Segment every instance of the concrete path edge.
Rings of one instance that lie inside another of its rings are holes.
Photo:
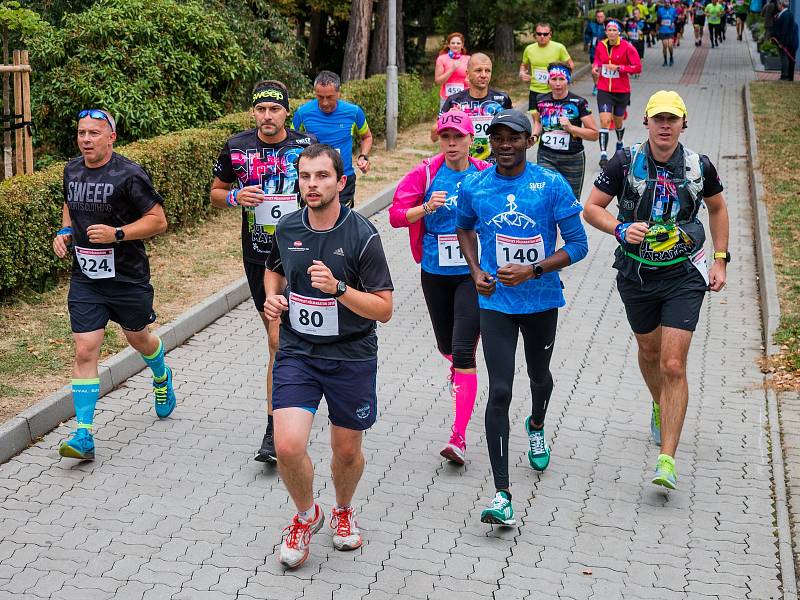
[[[763,180],[758,154],[756,130],[754,120],[749,85],[743,87],[751,199],[754,216],[754,230],[756,242],[756,253],[765,355],[770,357],[780,350],[774,340],[774,334],[780,322],[780,309],[768,217]],[[776,524],[778,532],[778,551],[784,600],[798,600],[798,594],[786,482],[786,476],[777,393],[766,385],[765,390],[770,439]],[[769,376],[765,376],[765,384],[769,382]]]
[[[0,464],[4,463],[59,425],[75,415],[69,384],[0,425]],[[175,348],[250,297],[250,293],[246,278],[242,277],[189,309],[174,320],[158,328],[154,333],[160,337],[167,352]],[[120,386],[129,378],[145,368],[144,362],[136,351],[129,347],[101,362],[99,370],[101,396]],[[397,183],[392,183],[356,209],[360,214],[369,217],[383,209],[391,203]]]

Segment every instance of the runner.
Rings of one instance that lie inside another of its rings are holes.
[[[720,44],[722,39],[722,21],[724,17],[724,8],[719,2],[719,0],[711,0],[711,2],[705,6],[705,11],[706,19],[708,23],[711,42],[711,47],[714,48]]]
[[[719,291],[725,286],[729,227],[727,209],[716,170],[706,155],[697,154],[679,143],[679,136],[686,126],[687,112],[683,101],[675,91],[659,91],[650,98],[646,107],[645,125],[648,130],[648,141],[617,152],[597,179],[587,201],[584,218],[593,226],[615,237],[619,243],[614,266],[618,270],[616,282],[629,322],[637,340],[639,363],[644,380],[652,396],[651,434],[661,449],[652,483],[672,489],[676,488],[675,456],[688,402],[686,362],[692,335],[698,321],[700,309],[707,291]],[[708,209],[714,252],[713,266],[708,270],[704,251],[705,230],[697,215],[703,201]],[[615,195],[620,206],[616,217],[606,209]]]
[[[673,6],[675,10],[675,31],[673,45],[679,47],[684,32],[687,10],[679,0],[673,0]]]
[[[465,38],[461,33],[455,32],[447,36],[445,45],[440,51],[435,64],[435,84],[440,86],[440,107],[447,97],[455,93],[463,91],[469,87],[467,79],[467,65],[470,58],[464,43]]]
[[[749,3],[746,3],[745,0],[735,0],[734,8],[733,9],[736,19],[736,29],[738,42],[743,40],[743,33],[748,16],[749,10]]]
[[[657,11],[658,17],[658,37],[662,44],[663,66],[674,66],[673,51],[673,43],[676,32],[675,26],[677,17],[676,10],[673,6],[667,5],[659,6]],[[667,56],[669,52],[669,63]]]
[[[647,15],[644,15],[648,26],[647,37],[648,47],[652,47],[655,45],[658,26],[658,18],[657,11],[659,6],[651,0],[647,0]]]
[[[466,175],[491,167],[490,163],[470,157],[469,152],[474,130],[470,117],[463,111],[454,108],[438,117],[437,130],[441,153],[417,165],[398,184],[389,214],[392,227],[408,227],[413,257],[421,266],[421,282],[439,352],[450,362],[450,377],[455,413],[449,443],[439,452],[442,456],[460,465],[464,464],[466,445],[466,429],[473,411],[477,392],[477,377],[475,355],[479,334],[479,321],[477,297],[468,267],[461,254],[456,237],[456,203],[459,188]]]
[[[339,202],[338,195],[346,184],[342,159],[333,147],[317,143],[303,151],[297,165],[305,207],[280,219],[265,273],[265,312],[270,321],[280,322],[280,349],[275,360],[273,397],[279,473],[297,509],[281,545],[278,560],[287,568],[297,568],[308,558],[311,535],[320,529],[325,519],[321,507],[314,502],[313,485],[314,470],[307,449],[314,416],[324,394],[330,422],[332,453],[331,468],[336,504],[332,511],[333,545],[338,550],[354,550],[363,544],[351,502],[365,465],[361,447],[364,431],[374,424],[377,414],[376,382],[377,362],[376,320],[385,323],[392,317],[392,282],[379,235],[370,221]]]
[[[607,39],[600,44],[591,71],[599,75],[597,100],[600,117],[600,129],[599,138],[601,153],[599,164],[603,168],[608,161],[607,148],[610,128],[613,118],[617,139],[617,150],[623,146],[624,126],[624,119],[627,107],[630,103],[630,89],[629,75],[641,72],[641,63],[636,49],[628,42],[620,37],[621,25],[616,21],[608,21],[606,28]]]
[[[470,57],[468,66],[469,88],[448,97],[442,105],[439,116],[455,108],[464,111],[470,116],[475,134],[469,154],[474,158],[495,162],[488,141],[487,128],[494,115],[504,109],[512,107],[512,101],[507,93],[489,87],[492,73],[492,63],[490,58],[482,53],[476,53]],[[431,141],[438,141],[438,121],[431,131]]]
[[[695,40],[695,46],[702,46],[703,29],[704,29],[706,19],[705,14],[705,7],[702,0],[695,0],[692,5],[691,13],[693,16],[693,24]]]
[[[556,62],[567,63],[571,70],[575,67],[565,46],[552,40],[552,27],[549,23],[539,22],[535,28],[536,43],[528,45],[525,49],[519,71],[519,76],[522,81],[530,83],[528,110],[533,111],[536,105],[536,95],[549,92],[548,82],[549,78],[547,67],[550,63]]]
[[[269,355],[266,378],[267,427],[260,447],[254,459],[260,462],[275,462],[272,408],[272,367],[278,346],[278,325],[269,322],[264,312],[264,280],[265,262],[271,247],[275,225],[281,216],[298,209],[298,183],[295,165],[301,150],[317,141],[313,135],[299,133],[284,126],[289,113],[289,93],[281,82],[269,80],[257,83],[252,93],[253,113],[257,127],[235,135],[226,142],[214,167],[214,178],[210,193],[211,204],[218,207],[242,207],[242,251],[244,267],[253,301],[267,332]]]
[[[155,190],[149,175],[140,165],[114,152],[113,147],[116,137],[116,122],[107,110],[90,109],[79,111],[77,126],[77,141],[81,156],[70,160],[65,167],[63,178],[64,203],[62,210],[62,226],[53,239],[53,250],[59,258],[74,254],[68,297],[68,306],[75,349],[71,387],[78,429],[58,447],[60,456],[89,460],[94,459],[93,417],[100,390],[98,362],[107,324],[110,319],[119,324],[129,344],[138,351],[152,372],[156,415],[160,418],[167,418],[176,407],[172,370],[165,365],[164,346],[159,338],[148,331],[148,326],[156,320],[148,259],[143,240],[164,232],[167,227],[162,198]]]
[[[644,58],[645,48],[644,33],[646,26],[645,20],[641,16],[639,8],[634,8],[632,15],[625,23],[625,30],[628,40],[635,48],[639,56],[641,63]],[[633,75],[633,78],[639,78],[639,73]]]
[[[522,333],[532,399],[531,414],[524,423],[530,446],[527,456],[532,469],[542,472],[549,466],[550,451],[544,431],[545,417],[554,384],[549,365],[555,341],[558,308],[565,303],[558,271],[582,259],[588,251],[586,235],[580,218],[581,206],[560,174],[527,162],[526,153],[535,141],[527,114],[511,109],[497,114],[489,128],[490,140],[497,159],[496,166],[468,177],[462,185],[458,200],[458,239],[478,292],[483,349],[489,378],[489,394],[486,411],[486,434],[496,493],[490,507],[481,512],[481,522],[514,525],[508,468],[509,416],[514,374],[517,368],[515,357],[518,335]],[[566,244],[560,250],[555,248],[558,231]],[[478,258],[478,238],[483,250]]]
[[[599,9],[595,11],[595,19],[592,21],[588,21],[584,33],[584,44],[587,48],[589,56],[590,65],[594,60],[597,44],[605,38],[605,14],[603,10]],[[597,76],[593,73],[592,75],[594,84],[592,92],[592,95],[597,95]]]
[[[533,134],[539,141],[537,165],[557,171],[567,180],[575,197],[580,200],[585,170],[585,158],[582,140],[594,141],[598,139],[598,130],[587,99],[570,92],[571,70],[565,65],[554,63],[548,66],[550,93],[539,95],[537,102],[537,110],[532,114],[534,121]]]
[[[350,208],[354,206],[356,176],[352,160],[353,150],[353,135],[360,137],[360,151],[355,164],[364,175],[370,170],[369,154],[372,148],[373,140],[363,109],[359,105],[341,100],[340,88],[341,84],[339,76],[330,71],[321,71],[314,80],[314,91],[316,98],[300,106],[293,116],[293,128],[298,131],[307,131],[313,134],[319,142],[329,144],[339,151],[345,165],[345,174],[347,178],[347,185],[338,198]]]

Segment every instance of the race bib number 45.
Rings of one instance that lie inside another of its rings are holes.
[[[266,195],[264,201],[255,207],[255,214],[256,224],[261,225],[276,225],[282,216],[298,210],[298,206],[297,199],[295,194],[280,194],[278,195]]]
[[[532,265],[539,262],[545,258],[545,251],[543,239],[540,234],[530,238],[520,238],[497,234],[496,237],[496,260],[498,267],[511,263],[512,264]]]
[[[290,293],[289,300],[289,313],[291,328],[297,332],[320,336],[337,336],[339,333],[337,300],[333,298],[311,298],[294,293]]]
[[[82,272],[90,279],[102,279],[115,277],[114,248],[104,248],[100,249],[76,247],[75,249],[77,260]]]

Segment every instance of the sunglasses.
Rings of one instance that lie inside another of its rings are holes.
[[[537,36],[541,36],[545,37],[551,35],[551,32],[540,32],[538,31],[534,33]]]
[[[101,110],[97,109],[83,109],[78,114],[78,119],[82,119],[88,116],[89,117],[94,119],[105,120],[110,125],[112,132],[115,132],[115,125],[112,121],[108,114]]]

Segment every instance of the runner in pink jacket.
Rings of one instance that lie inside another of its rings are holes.
[[[474,137],[474,128],[470,117],[463,111],[455,109],[441,115],[437,123],[441,153],[424,161],[412,169],[399,183],[389,213],[392,227],[408,227],[414,260],[421,265],[421,282],[439,351],[450,363],[450,380],[455,410],[454,421],[449,441],[439,454],[460,465],[464,464],[466,445],[466,429],[474,407],[477,391],[477,380],[475,354],[479,336],[479,317],[477,295],[468,267],[461,253],[456,234],[457,199],[462,180],[493,165],[469,156],[469,149]]]

